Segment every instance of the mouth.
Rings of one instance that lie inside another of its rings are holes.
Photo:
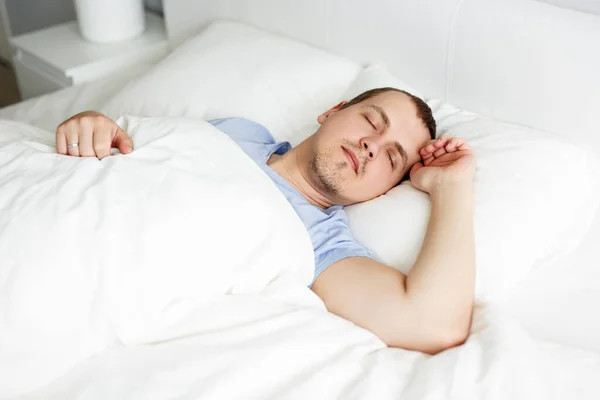
[[[342,146],[342,150],[344,151],[345,155],[348,160],[350,165],[356,174],[358,171],[358,169],[360,165],[359,159],[358,158],[354,152]]]

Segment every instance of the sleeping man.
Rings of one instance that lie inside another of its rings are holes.
[[[436,125],[429,107],[420,99],[398,89],[382,88],[368,91],[347,102],[342,102],[318,116],[319,129],[294,149],[286,142],[276,142],[266,127],[245,119],[231,118],[210,121],[214,126],[227,134],[266,172],[292,205],[310,234],[315,256],[315,273],[311,288],[323,301],[328,310],[372,332],[389,346],[421,351],[433,354],[464,342],[469,333],[474,295],[475,260],[473,230],[473,185],[475,157],[465,140],[443,136],[435,140]],[[431,217],[420,253],[410,273],[406,275],[375,260],[368,250],[353,239],[343,207],[375,198],[397,185],[405,176],[410,178],[412,185],[430,195],[432,203]],[[111,148],[117,147],[123,155],[134,151],[134,144],[125,131],[104,115],[89,110],[71,117],[57,128],[56,145],[58,153],[73,156],[102,158],[111,155]]]

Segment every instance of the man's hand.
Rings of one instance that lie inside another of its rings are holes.
[[[130,154],[133,150],[133,142],[126,133],[113,121],[102,114],[92,111],[86,111],[73,116],[62,123],[57,127],[56,136],[56,148],[58,153],[65,155],[69,155],[79,157],[96,157],[100,159],[111,155],[111,148],[118,148],[122,154]]]
[[[415,164],[412,168],[410,172],[411,183],[417,188],[430,194],[437,189],[447,183],[467,183],[472,182],[474,176],[476,163],[474,154],[465,139],[442,136],[439,139],[431,141],[419,151],[423,161]]]

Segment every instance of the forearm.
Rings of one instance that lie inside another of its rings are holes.
[[[470,321],[474,297],[475,275],[475,259],[473,221],[473,202],[472,183],[447,185],[432,193],[432,211],[425,239],[417,260],[406,280],[406,292],[410,302],[419,309],[424,321],[436,329],[440,327],[452,329],[467,329]]]

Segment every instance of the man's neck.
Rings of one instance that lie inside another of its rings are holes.
[[[321,193],[316,186],[312,184],[308,178],[308,172],[307,168],[302,168],[302,165],[308,166],[308,162],[301,163],[300,161],[303,156],[303,148],[304,142],[282,156],[273,154],[266,163],[281,176],[304,197],[313,205],[325,209],[331,207],[335,203]]]

